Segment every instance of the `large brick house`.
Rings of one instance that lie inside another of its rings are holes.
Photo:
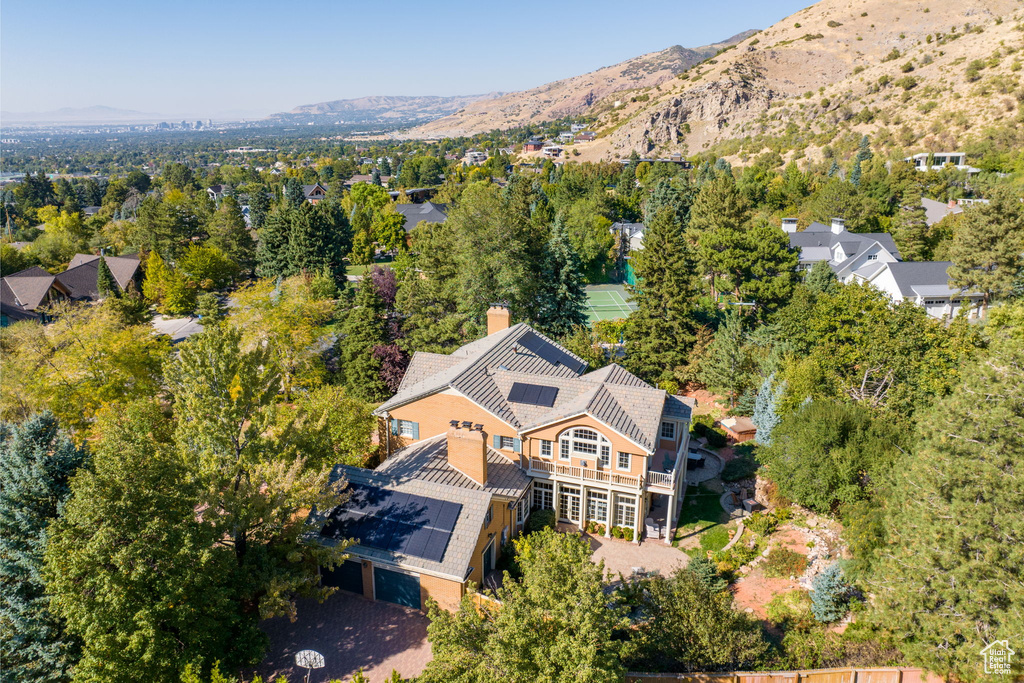
[[[427,550],[420,549],[414,530],[354,546],[352,553],[368,574],[358,577],[355,562],[347,569],[349,589],[381,599],[379,583],[368,563],[403,575],[405,605],[431,597],[453,609],[470,581],[480,586],[494,568],[506,541],[520,532],[532,509],[554,509],[559,520],[583,528],[592,521],[608,536],[616,526],[639,543],[648,515],[660,516],[660,527],[671,531],[683,492],[691,408],[683,399],[653,387],[614,364],[586,374],[587,363],[525,324],[511,325],[508,308],[494,306],[488,312],[488,335],[447,355],[416,352],[397,393],[375,411],[382,424],[389,457],[374,471],[339,468],[339,473],[376,490],[379,498],[406,492],[426,499],[413,502],[415,523],[435,530]],[[374,523],[396,521],[408,508],[374,507]],[[462,506],[455,518],[432,521],[445,500]],[[334,537],[347,537],[354,517],[342,509]],[[384,600],[393,593],[391,584],[383,586]],[[448,545],[437,550],[436,538]]]

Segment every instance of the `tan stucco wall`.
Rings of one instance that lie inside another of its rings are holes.
[[[638,476],[644,475],[646,455],[640,447],[621,436],[602,423],[587,415],[566,420],[528,433],[528,438],[524,440],[524,453],[537,458],[546,459],[540,453],[540,440],[552,441],[552,461],[558,463],[579,466],[581,461],[586,461],[589,468],[597,468],[597,456],[581,457],[573,452],[568,462],[558,458],[559,447],[558,436],[567,429],[578,427],[586,427],[600,433],[612,443],[610,472]],[[620,470],[616,467],[618,451],[632,454],[630,471]]]
[[[390,411],[390,418],[419,423],[419,441],[447,433],[451,420],[469,421],[483,425],[488,445],[493,444],[493,434],[516,436],[516,430],[460,394],[448,392],[431,395],[414,402]],[[402,447],[413,442],[413,439],[398,439]]]
[[[489,536],[492,532],[495,548],[495,565],[501,556],[501,533],[505,526],[509,526],[509,539],[515,534],[514,519],[514,510],[509,509],[509,499],[493,496],[491,502],[491,524],[482,530],[475,550],[470,563],[473,569],[469,578],[478,587],[482,585],[483,578],[483,551],[490,541]]]
[[[465,584],[424,574],[420,574],[421,598],[421,609],[427,612],[427,602],[428,598],[435,600],[441,608],[451,612],[457,611],[465,591]]]

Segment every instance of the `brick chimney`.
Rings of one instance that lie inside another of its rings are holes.
[[[511,326],[511,315],[508,306],[503,304],[492,304],[487,312],[487,319],[488,335],[507,329]]]
[[[843,218],[839,218],[833,217],[831,221],[831,232],[834,234],[839,234],[845,231],[845,221]]]
[[[797,218],[782,218],[782,228],[785,233],[795,233],[797,230]]]
[[[487,446],[486,435],[483,431],[483,426],[465,421],[460,424],[458,420],[453,420],[447,434],[447,449],[449,465],[482,486],[487,483]]]

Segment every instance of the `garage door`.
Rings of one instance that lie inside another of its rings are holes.
[[[375,599],[419,609],[421,604],[420,595],[420,584],[418,576],[405,574],[385,569],[374,567],[374,577]]]
[[[337,588],[362,595],[363,591],[363,578],[361,562],[348,560],[331,570],[321,569],[321,581],[323,585]]]

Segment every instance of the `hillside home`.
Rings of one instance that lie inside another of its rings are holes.
[[[536,139],[532,139],[523,144],[523,151],[528,152],[541,151],[544,146],[544,142],[540,140]]]
[[[575,139],[576,142],[593,142],[596,138],[596,133],[589,131],[584,131],[576,134]]]
[[[541,150],[544,155],[548,157],[554,158],[560,156],[562,152],[562,147],[555,145],[545,145]]]
[[[814,222],[803,232],[797,232],[796,219],[787,218],[782,221],[782,230],[788,234],[791,247],[799,250],[798,270],[808,270],[819,261],[826,261],[842,283],[865,282],[885,292],[896,303],[909,300],[923,306],[930,316],[940,319],[944,316],[952,317],[963,307],[967,307],[970,319],[979,315],[982,295],[976,292],[963,292],[950,286],[947,271],[952,262],[903,262],[891,235],[887,233],[851,233],[846,230],[843,219],[833,218],[830,227]]]
[[[615,364],[587,373],[587,363],[525,324],[510,325],[510,311],[501,305],[488,310],[488,335],[447,355],[416,352],[396,394],[374,411],[382,423],[388,458],[374,471],[339,466],[335,472],[356,484],[356,499],[325,515],[324,541],[354,536],[360,543],[351,549],[353,563],[327,579],[348,590],[411,605],[433,597],[452,610],[470,583],[483,584],[494,568],[508,539],[520,533],[532,510],[552,509],[560,521],[610,536],[613,528],[639,543],[648,515],[661,516],[659,526],[672,530],[684,489],[691,406],[686,400],[652,387]],[[373,524],[359,526],[359,520],[373,518]]]
[[[465,163],[472,165],[478,165],[484,163],[488,158],[486,153],[478,151],[467,151],[465,157]]]
[[[948,164],[952,164],[958,170],[965,171],[971,175],[980,173],[981,169],[970,166],[966,163],[966,154],[961,152],[941,152],[931,153],[928,152],[924,153],[919,153],[904,159],[905,161],[913,163],[916,169],[920,171],[935,170],[941,170]]]
[[[949,215],[954,215],[962,213],[963,209],[957,202],[953,201],[946,203],[940,202],[926,197],[922,197],[921,202],[926,214],[926,224],[930,227],[938,223]]]

